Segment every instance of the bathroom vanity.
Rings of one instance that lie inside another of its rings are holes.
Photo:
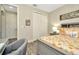
[[[59,52],[57,48],[49,46],[49,45],[42,41],[39,41],[38,39],[38,49],[37,47],[38,51],[37,49],[37,55],[65,55],[66,53],[60,51]]]
[[[78,48],[79,44],[78,41],[79,43],[79,40],[78,40],[74,42],[75,41],[71,40],[73,39],[67,36],[59,35],[55,35],[53,36],[46,36],[39,39],[35,41],[37,44],[37,54],[40,55],[72,55],[79,54],[79,46]],[[65,39],[66,39],[66,40],[65,41]]]

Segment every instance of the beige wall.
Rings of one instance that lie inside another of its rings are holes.
[[[51,32],[52,25],[60,24],[60,17],[58,17],[62,14],[68,13],[76,10],[79,10],[79,4],[75,4],[77,5],[73,4],[73,5],[71,4],[69,5],[65,5],[49,13],[49,32]],[[79,21],[79,18],[75,18],[75,19],[68,20],[67,22],[72,22]],[[64,24],[66,21],[63,21]]]
[[[33,8],[27,5],[18,5],[18,15],[17,13],[18,17],[17,23],[18,22],[17,24],[18,26],[17,25],[18,29],[17,35],[18,39],[20,39],[24,38],[28,40],[32,40],[33,38],[33,26],[32,28],[33,20],[33,14],[32,16],[33,12],[40,12],[40,13],[48,16],[49,15],[45,12],[38,9]],[[26,19],[30,19],[31,21],[31,25],[29,26],[25,26],[25,21]]]

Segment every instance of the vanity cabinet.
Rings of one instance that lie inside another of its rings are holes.
[[[64,54],[51,47],[40,41],[36,41],[37,43],[37,54],[40,55],[64,55]]]

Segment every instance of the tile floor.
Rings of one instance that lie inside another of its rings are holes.
[[[30,42],[32,43],[28,43],[27,48],[27,54],[30,55],[37,55],[37,43],[35,42]]]

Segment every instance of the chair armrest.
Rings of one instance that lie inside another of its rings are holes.
[[[21,54],[17,51],[14,51],[8,54],[6,55],[17,55]]]

